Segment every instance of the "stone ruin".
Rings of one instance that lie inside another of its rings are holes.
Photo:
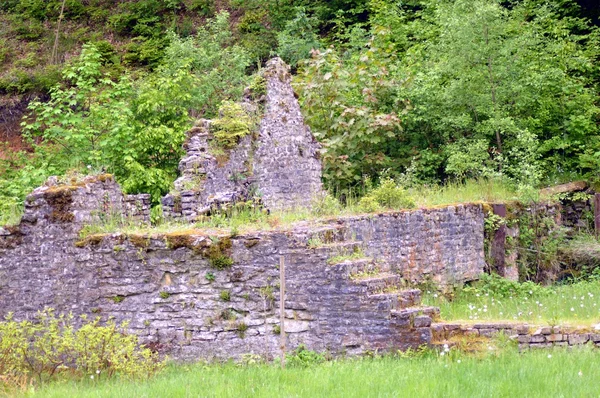
[[[301,207],[309,207],[314,199],[323,193],[321,179],[321,163],[319,159],[320,146],[305,123],[293,90],[288,66],[278,57],[268,62],[262,74],[265,80],[266,93],[254,101],[247,92],[242,106],[252,116],[264,108],[257,134],[250,134],[240,140],[237,146],[229,151],[224,162],[212,149],[211,120],[199,120],[188,133],[184,148],[186,153],[179,165],[181,175],[175,182],[175,190],[162,199],[163,213],[168,218],[182,218],[192,221],[197,217],[221,206],[258,197],[268,210],[291,210]]]
[[[149,221],[150,195],[124,195],[111,175],[99,175],[61,184],[54,178],[28,195],[21,224],[0,229],[0,316],[13,312],[15,319],[34,319],[38,311],[50,306],[60,312],[130,321],[129,331],[180,360],[237,358],[249,352],[271,358],[279,355],[280,326],[278,304],[280,298],[279,261],[284,258],[286,276],[284,306],[286,345],[291,350],[303,343],[308,349],[343,354],[413,348],[453,334],[493,334],[504,325],[458,325],[435,323],[440,309],[421,305],[421,291],[411,286],[424,281],[447,287],[477,279],[484,271],[484,219],[487,205],[471,204],[353,216],[234,236],[189,228],[166,233],[111,233],[80,236],[81,229],[94,218],[124,215],[145,224]],[[162,199],[165,215],[191,221],[200,215],[226,204],[247,200],[258,192],[264,206],[275,211],[307,206],[321,193],[319,146],[304,123],[292,89],[288,69],[278,58],[269,62],[265,72],[264,112],[256,134],[245,136],[229,154],[224,164],[211,151],[211,121],[200,121],[190,130],[174,191]],[[528,337],[519,329],[519,342],[537,344],[540,337]],[[509,232],[497,231],[493,241],[502,246]],[[256,113],[258,105],[247,99],[243,108]],[[502,267],[509,269],[511,260],[502,258]]]

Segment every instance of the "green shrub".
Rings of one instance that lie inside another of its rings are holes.
[[[483,274],[478,282],[471,286],[465,287],[463,290],[467,293],[472,293],[484,295],[488,294],[494,297],[528,297],[533,294],[540,295],[544,295],[549,293],[549,291],[536,283],[530,281],[524,282],[512,281],[501,277],[495,274]]]
[[[399,209],[414,208],[416,204],[414,200],[406,190],[397,184],[390,177],[382,180],[381,184],[377,188],[373,189],[359,201],[359,207],[362,211],[371,212],[379,210],[380,208],[393,209]]]
[[[164,368],[164,362],[158,359],[158,355],[140,345],[137,336],[126,334],[127,323],[117,324],[112,320],[101,326],[99,317],[89,322],[85,316],[81,317],[82,326],[74,326],[81,323],[72,316],[56,315],[52,309],[39,313],[34,321],[15,322],[10,313],[0,325],[0,384],[10,388],[13,381],[26,379],[31,383],[42,383],[57,379],[65,374],[71,377],[109,378],[118,375],[129,377],[147,377]]]
[[[223,101],[219,109],[219,118],[213,121],[211,128],[219,147],[226,149],[232,149],[238,144],[240,140],[251,132],[252,125],[252,121],[240,104],[230,101]]]
[[[326,360],[325,355],[307,349],[304,345],[301,344],[291,353],[286,357],[286,362],[289,366],[294,367],[307,367],[325,362]]]
[[[189,10],[198,12],[201,16],[212,17],[215,11],[214,2],[211,0],[192,0],[188,8]]]
[[[381,210],[381,206],[379,204],[376,199],[370,196],[365,196],[360,199],[360,200],[358,204],[358,207],[360,211],[369,213],[376,212],[380,210]]]

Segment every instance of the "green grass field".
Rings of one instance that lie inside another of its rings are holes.
[[[389,397],[598,397],[600,382],[600,352],[590,348],[571,350],[546,350],[518,353],[514,347],[499,353],[490,352],[481,357],[466,356],[454,351],[443,356],[433,351],[421,357],[409,358],[384,357],[334,361],[305,368],[288,368],[283,370],[275,365],[255,365],[241,366],[232,364],[210,365],[171,366],[163,373],[148,381],[127,381],[115,379],[107,381],[86,380],[82,382],[66,382],[53,384],[26,395],[32,397],[58,398],[71,397],[122,397],[131,398],[156,397]]]
[[[456,320],[466,321],[499,320],[545,324],[568,324],[589,326],[600,323],[600,281],[594,281],[546,287],[538,287],[515,296],[507,295],[500,296],[488,293],[476,289],[459,291],[453,299],[449,300],[442,294],[425,291],[423,303],[440,307],[442,319],[447,321]]]

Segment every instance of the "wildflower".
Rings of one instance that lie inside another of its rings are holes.
[[[580,377],[583,375],[582,371],[580,370],[578,374]]]
[[[90,379],[94,380],[92,379],[94,379],[94,375],[90,375]]]
[[[457,363],[461,363],[461,362],[460,358],[458,361],[457,359]]]
[[[487,312],[487,308],[485,308],[484,307],[483,312]]]
[[[438,294],[436,293],[432,296],[435,298],[439,297],[438,296]]]
[[[100,370],[96,370],[96,374],[100,374]]]
[[[480,296],[478,292],[476,295],[476,297],[479,297]]]
[[[580,306],[581,307],[583,308],[584,306],[583,302]]]
[[[550,354],[549,353],[547,357],[550,358],[553,356]]]
[[[532,289],[531,291],[530,289],[529,294],[533,294]]]
[[[572,313],[574,310],[574,309],[572,306],[570,310]]]
[[[440,356],[444,356],[445,354],[445,352],[441,352],[440,355]]]
[[[499,315],[503,315],[503,312],[500,312]]]
[[[91,170],[92,166],[91,165],[87,165],[87,169],[90,170]]]

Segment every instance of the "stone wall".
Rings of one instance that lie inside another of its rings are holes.
[[[180,176],[175,182],[174,191],[162,198],[164,216],[171,218],[183,218],[192,221],[198,216],[227,204],[259,198],[264,206],[271,210],[288,210],[301,207],[310,207],[313,201],[322,194],[321,165],[318,152],[320,148],[304,121],[300,108],[291,85],[291,77],[288,66],[278,57],[268,62],[263,72],[266,94],[256,101],[247,96],[241,105],[252,118],[261,118],[257,131],[244,137],[235,148],[228,150],[216,150],[210,120],[199,120],[187,134],[187,139],[184,145],[185,155],[179,164]]]
[[[195,230],[150,235],[96,234],[79,241],[78,230],[99,211],[106,211],[111,205],[122,206],[122,195],[111,177],[91,179],[81,186],[40,188],[27,198],[24,222],[0,235],[0,315],[13,311],[17,319],[30,318],[46,306],[65,312],[129,320],[131,331],[180,359],[228,358],[251,352],[272,357],[278,354],[279,259],[284,256],[286,276],[285,324],[290,350],[302,343],[311,349],[353,354],[372,350],[403,349],[430,342],[431,321],[439,315],[438,308],[420,306],[420,291],[409,287],[406,281],[420,281],[427,275],[442,284],[452,284],[476,278],[483,270],[483,212],[479,204],[351,217],[311,224],[305,223],[286,230],[266,231],[236,236],[208,236],[205,231]]]
[[[587,344],[592,344],[600,348],[600,330],[596,330],[591,332],[585,328],[581,328],[565,326],[544,326],[516,323],[505,323],[497,322],[495,323],[463,324],[455,323],[441,323],[432,325],[432,332],[433,339],[438,345],[445,344],[454,337],[461,336],[466,336],[490,338],[502,333],[508,336],[517,342],[521,350],[543,348],[549,348],[557,346],[581,346]]]

